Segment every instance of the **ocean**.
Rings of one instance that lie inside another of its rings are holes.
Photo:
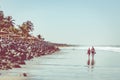
[[[50,55],[47,55],[35,58],[30,60],[31,61],[26,61],[26,65],[23,65],[22,68],[9,70],[5,71],[0,71],[1,75],[0,77],[4,76],[5,75],[14,76],[18,76],[23,73],[27,73],[28,76],[27,80],[120,80],[120,75],[119,77],[120,71],[120,47],[95,47],[96,53],[94,57],[94,59],[93,60],[91,56],[89,60],[88,58],[87,51],[88,47],[60,47],[61,51],[55,53]]]

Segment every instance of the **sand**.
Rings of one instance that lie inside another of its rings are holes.
[[[0,80],[28,80],[27,77],[14,76],[2,76],[1,78],[0,76]]]
[[[87,53],[87,48],[85,49],[81,47],[80,49],[78,48],[63,49],[55,54],[38,57],[31,60],[26,61],[26,66],[25,64],[22,68],[9,70],[7,71],[1,71],[0,80],[120,80],[120,75],[119,77],[120,71],[120,53],[111,51],[96,49],[96,53],[93,61],[90,57],[90,60],[89,61],[86,51]],[[9,77],[9,76],[5,78],[1,78],[3,74],[3,76],[10,75],[18,76],[16,77]],[[23,73],[27,73],[28,75],[27,77],[23,77],[21,74]],[[90,63],[88,66],[88,62]]]

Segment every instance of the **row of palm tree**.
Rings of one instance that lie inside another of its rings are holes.
[[[20,30],[22,31],[22,35],[26,37],[30,36],[29,32],[33,31],[34,30],[33,26],[34,27],[32,22],[30,21],[26,21],[25,23],[24,21],[22,25],[19,25]]]
[[[13,18],[12,20],[12,16],[10,16],[4,17],[4,15],[3,11],[0,11],[0,30],[4,28],[10,29],[8,28],[13,27],[14,27],[14,23],[15,25]]]
[[[9,32],[19,35],[20,35],[27,38],[27,37],[31,36],[30,33],[30,32],[34,30],[34,26],[32,22],[30,21],[23,22],[23,24],[18,26],[18,27],[19,28],[15,27],[15,23],[13,22],[16,20],[13,20],[12,16],[10,16],[4,17],[4,15],[3,11],[0,11],[0,31],[4,29],[5,29]]]

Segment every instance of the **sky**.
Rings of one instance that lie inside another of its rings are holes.
[[[44,37],[46,41],[50,41],[52,42],[73,44],[90,45],[120,45],[120,36],[119,38],[120,32],[120,0],[0,0],[0,10],[4,11],[5,16],[12,16],[15,21],[16,24],[19,25],[28,20],[32,21],[35,27],[34,26],[34,31],[31,33],[36,36],[36,35],[41,34],[43,38]]]

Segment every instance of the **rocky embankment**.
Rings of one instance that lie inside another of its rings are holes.
[[[0,70],[6,70],[14,68],[20,68],[22,67],[20,66],[25,64],[25,60],[29,60],[35,57],[39,57],[39,56],[53,53],[60,50],[59,49],[56,45],[55,45],[45,41],[41,41],[37,40],[31,42],[26,40],[20,40],[22,39],[17,40],[11,39],[0,39]]]

